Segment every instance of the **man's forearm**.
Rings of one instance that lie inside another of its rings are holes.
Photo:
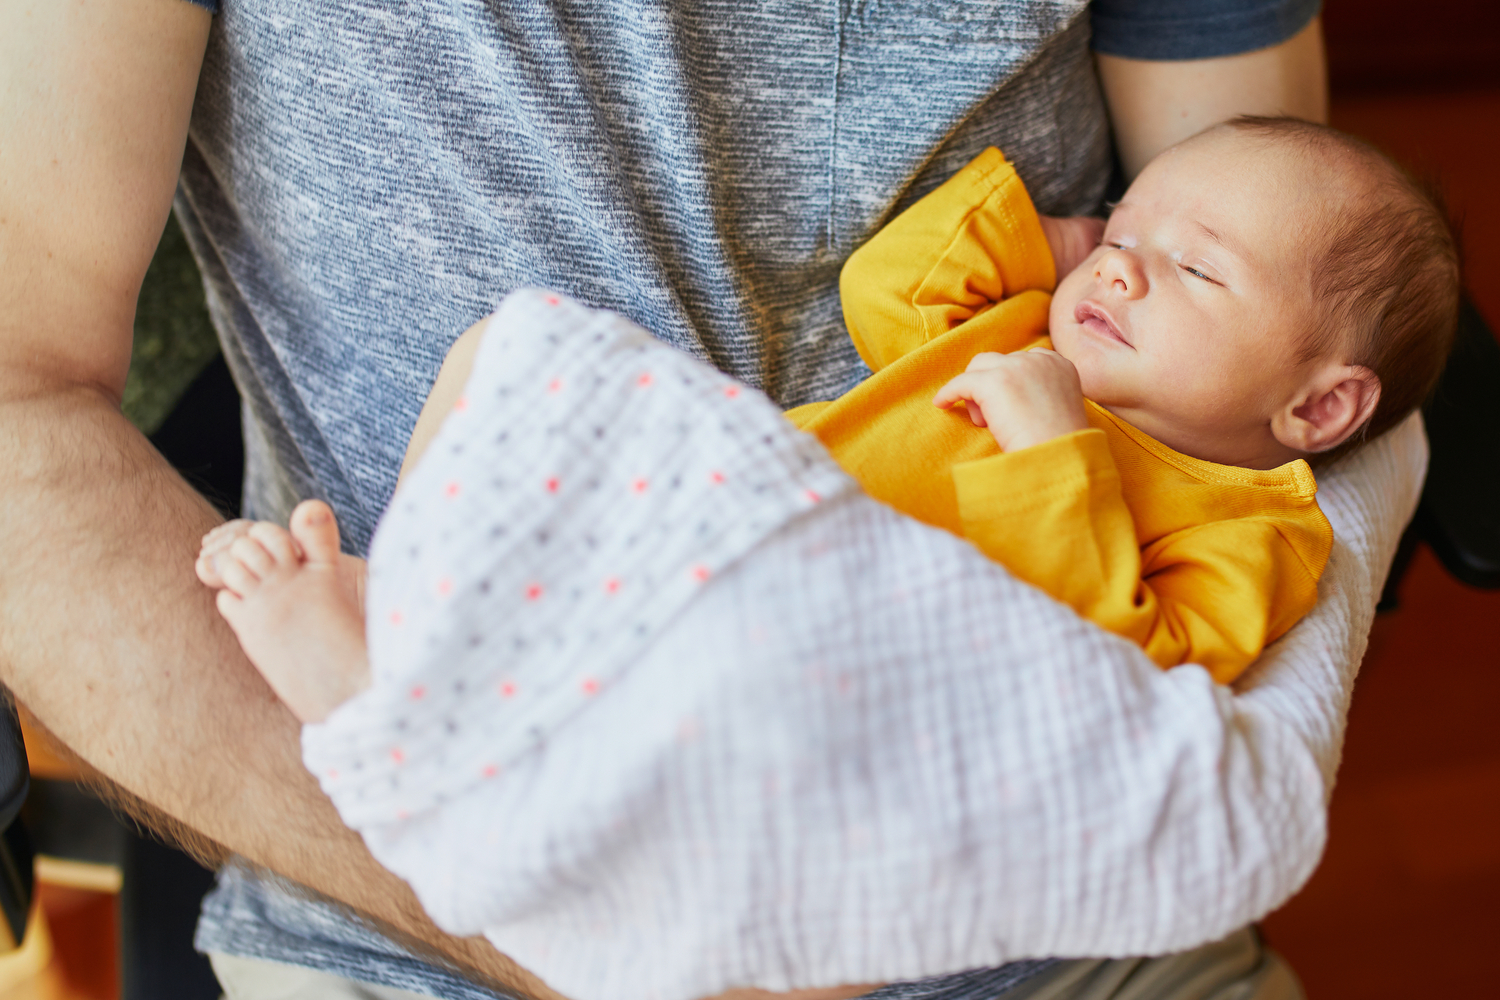
[[[0,677],[54,734],[129,795],[251,859],[344,902],[498,979],[521,981],[519,973],[483,942],[445,938],[423,916],[407,887],[376,864],[301,767],[297,725],[250,668],[191,569],[200,536],[218,517],[119,414],[136,296],[171,205],[209,29],[208,11],[180,0],[0,1],[0,469]]]
[[[349,905],[502,984],[540,995],[546,990],[480,940],[449,939],[428,922],[406,885],[376,864],[301,766],[297,723],[248,665],[191,570],[198,539],[219,518],[122,417],[109,399],[86,388],[37,392],[13,384],[0,389],[0,510],[0,664],[5,682],[57,737],[130,794],[245,856]]]

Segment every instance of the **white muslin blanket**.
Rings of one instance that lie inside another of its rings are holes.
[[[863,495],[812,437],[796,431],[764,396],[657,342],[629,322],[542,291],[513,294],[491,320],[465,395],[387,511],[371,550],[367,612],[373,686],[303,734],[305,762],[378,859],[410,883],[437,924],[456,934],[484,933],[501,950],[576,1000],[685,1000],[744,984],[772,989],[906,979],[1042,956],[1161,954],[1221,937],[1282,903],[1309,875],[1320,854],[1350,692],[1383,578],[1421,483],[1427,451],[1417,418],[1321,475],[1321,502],[1337,536],[1316,608],[1232,690],[1193,665],[1161,672],[1138,650],[1013,577],[962,540],[899,515]]]

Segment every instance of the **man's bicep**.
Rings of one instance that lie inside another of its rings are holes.
[[[128,366],[135,299],[170,209],[210,20],[206,10],[180,0],[56,0],[0,0],[0,262],[0,392],[72,383],[95,386],[118,399]]]
[[[1297,0],[1284,0],[1279,4],[1221,3],[1218,8],[1247,9],[1239,20],[1221,14],[1222,25],[1200,24],[1193,35],[1175,35],[1143,17],[1139,32],[1126,31],[1127,20],[1100,23],[1110,8],[1140,8],[1139,0],[1115,0],[1094,10],[1096,59],[1119,154],[1127,176],[1133,178],[1155,154],[1218,122],[1241,114],[1288,115],[1318,122],[1327,122],[1327,74],[1320,20],[1314,15],[1304,22],[1294,9],[1309,6]],[[1290,9],[1260,24],[1252,15],[1277,7]]]

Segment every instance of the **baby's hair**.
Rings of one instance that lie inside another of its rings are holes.
[[[1426,400],[1436,385],[1454,341],[1459,311],[1460,275],[1458,246],[1439,190],[1418,180],[1369,144],[1331,128],[1292,118],[1241,116],[1218,126],[1273,141],[1297,143],[1313,154],[1334,153],[1361,167],[1369,190],[1350,200],[1329,227],[1323,249],[1313,255],[1312,293],[1323,306],[1320,324],[1308,334],[1300,360],[1308,361],[1336,351],[1346,354],[1347,363],[1368,367],[1380,379],[1381,397],[1371,418],[1341,445],[1317,457],[1318,465],[1333,460],[1392,428]]]

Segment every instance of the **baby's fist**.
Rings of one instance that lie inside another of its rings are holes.
[[[1012,452],[1088,427],[1078,373],[1072,363],[1052,350],[1036,349],[1012,354],[983,353],[973,357],[965,373],[949,381],[934,398],[934,404],[945,411],[963,399],[971,419],[976,426],[988,427],[1002,451]]]

